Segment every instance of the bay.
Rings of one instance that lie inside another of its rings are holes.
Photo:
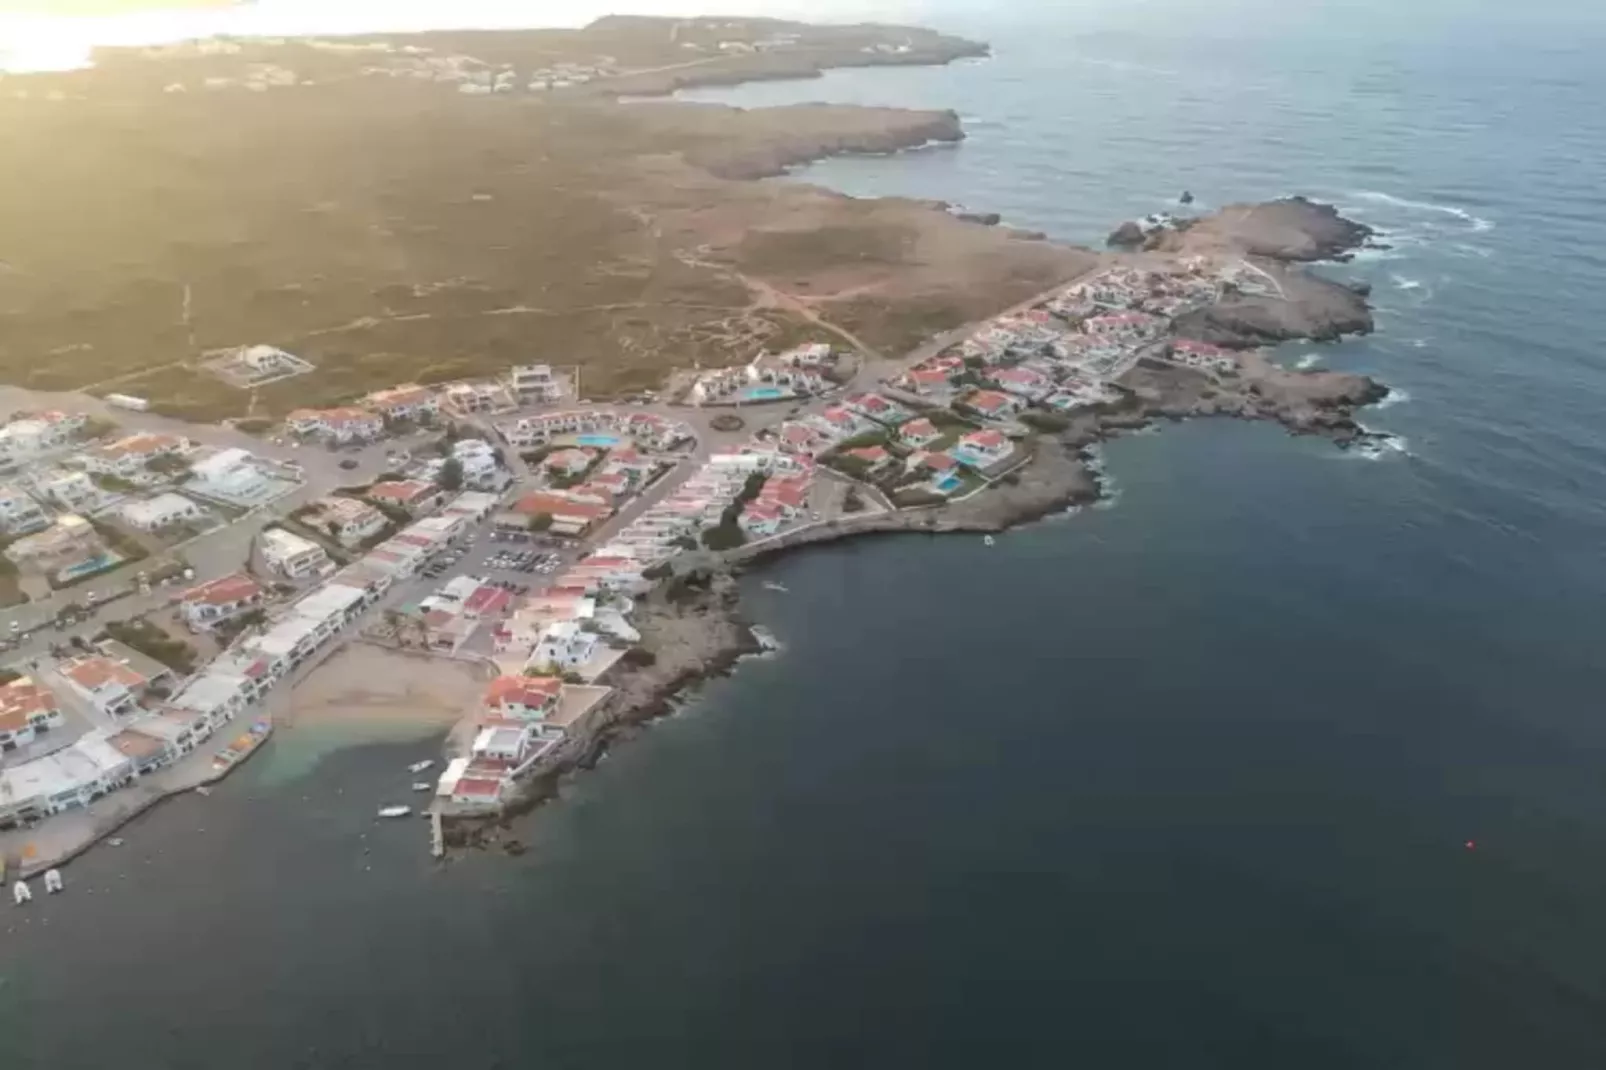
[[[374,825],[371,803],[403,782],[418,745],[268,754],[209,799],[179,799],[69,870],[69,893],[0,918],[0,1066],[393,1066],[766,1066],[1477,1067],[1606,1065],[1606,794],[1602,790],[1603,400],[1599,174],[1606,173],[1599,16],[1541,3],[1522,13],[1470,2],[1398,9],[1373,0],[1310,11],[1244,0],[1228,5],[1135,5],[1007,16],[953,11],[951,28],[995,41],[995,58],[941,69],[871,70],[694,95],[748,105],[820,98],[960,110],[971,136],[962,147],[821,163],[798,176],[858,194],[938,197],[1080,242],[1192,190],[1206,205],[1305,191],[1386,229],[1396,249],[1332,271],[1373,281],[1381,317],[1376,337],[1281,354],[1380,376],[1408,399],[1363,416],[1404,448],[1373,462],[1263,426],[1200,422],[1110,444],[1113,506],[1048,521],[998,540],[909,536],[829,546],[776,562],[748,584],[749,605],[787,644],[782,657],[745,663],[522,823],[525,856],[474,855],[437,870],[412,824]]]

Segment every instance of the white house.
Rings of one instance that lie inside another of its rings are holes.
[[[556,669],[562,671],[571,671],[588,662],[596,652],[599,638],[595,633],[582,629],[576,621],[562,621],[551,625],[543,632],[527,663],[531,667],[538,669]]]
[[[179,611],[191,629],[196,631],[209,630],[222,622],[261,606],[265,600],[265,593],[259,582],[242,572],[225,576],[199,585],[184,592],[179,598]]]
[[[555,401],[562,395],[561,383],[555,377],[550,366],[545,364],[515,365],[510,370],[510,384],[516,397],[521,404],[543,401]]]
[[[137,530],[152,532],[169,528],[178,524],[203,520],[207,514],[197,503],[177,493],[166,492],[147,500],[131,502],[122,506],[119,512],[124,521]]]
[[[58,411],[50,411],[20,415],[0,428],[0,464],[22,463],[48,450],[67,444],[86,423],[86,417],[79,414],[69,414]]]
[[[372,505],[352,498],[330,496],[320,500],[313,511],[302,516],[302,522],[315,531],[328,533],[343,546],[353,547],[381,533],[386,528],[388,521],[384,514]]]
[[[562,694],[562,682],[554,677],[504,676],[492,680],[485,693],[482,705],[486,712],[494,716],[530,722],[542,721],[556,710]]]
[[[985,467],[1009,456],[1013,450],[1013,445],[1005,436],[996,430],[986,429],[966,435],[957,443],[953,452],[961,460],[979,467]]]
[[[189,440],[179,436],[153,433],[144,433],[129,436],[79,455],[84,468],[89,472],[129,479],[144,473],[151,462],[161,457],[178,455],[190,448]]]
[[[99,712],[108,716],[128,715],[138,709],[138,698],[153,681],[130,665],[102,654],[92,654],[71,659],[60,664],[57,671],[75,692],[94,705]]]
[[[439,400],[432,390],[414,383],[406,383],[369,394],[363,401],[363,407],[390,419],[418,419],[432,417],[439,412]]]
[[[199,495],[230,503],[244,505],[254,504],[270,496],[277,484],[262,471],[251,452],[238,448],[222,450],[192,465],[193,480],[186,487]]]
[[[10,484],[0,485],[0,532],[12,536],[29,534],[50,527],[51,520],[34,499],[20,488]]]
[[[23,676],[0,687],[0,753],[12,751],[32,743],[39,735],[60,727],[65,723],[59,701],[52,691],[36,682],[32,677]]]
[[[899,441],[909,447],[917,449],[922,448],[942,437],[942,433],[930,419],[922,417],[903,424],[898,431]]]
[[[292,411],[286,419],[286,426],[293,434],[324,438],[337,444],[365,441],[379,438],[384,432],[384,419],[379,415],[362,408],[350,407],[339,407],[327,409],[300,409]]]
[[[35,820],[84,805],[132,780],[136,775],[133,762],[108,743],[109,731],[96,728],[62,751],[0,772],[0,827]]]
[[[36,478],[35,485],[39,493],[74,513],[94,513],[114,501],[114,496],[101,489],[87,473],[78,471],[54,470]]]
[[[332,566],[326,552],[321,546],[303,537],[281,528],[269,528],[262,531],[258,538],[259,549],[265,561],[271,569],[291,579],[306,579]]]

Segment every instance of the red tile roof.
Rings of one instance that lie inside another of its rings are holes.
[[[262,593],[262,588],[253,578],[243,573],[236,573],[201,584],[186,591],[180,596],[183,604],[228,605],[247,600]]]
[[[503,611],[511,603],[512,595],[505,589],[487,586],[481,586],[464,603],[464,611],[481,615],[489,615]]]
[[[995,391],[979,390],[965,399],[965,404],[979,411],[989,413],[1011,406],[1015,403],[1006,395]]]
[[[453,797],[463,797],[496,798],[500,796],[501,788],[501,781],[489,779],[463,777],[458,780],[452,792]]]
[[[14,732],[26,727],[30,715],[56,712],[60,707],[59,701],[51,690],[36,683],[32,678],[24,676],[0,687],[0,731]]]
[[[433,484],[418,480],[381,481],[372,485],[367,492],[368,498],[406,505],[426,496],[436,490]]]
[[[145,684],[147,679],[128,666],[99,655],[91,655],[72,660],[60,666],[59,672],[80,686],[93,691],[111,683],[116,683],[128,688],[135,688]]]
[[[562,680],[552,677],[500,676],[490,683],[484,697],[484,706],[495,707],[511,703],[533,708],[538,708],[558,699],[562,689]]]

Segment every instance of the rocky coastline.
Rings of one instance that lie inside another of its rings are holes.
[[[933,111],[831,106],[810,104],[767,109],[765,113],[773,118],[774,137],[758,145],[745,145],[729,150],[704,150],[687,153],[687,158],[720,178],[745,181],[782,176],[795,168],[831,157],[851,155],[884,155],[934,143],[958,143],[966,138],[959,115],[951,110]],[[788,118],[795,115],[801,121],[794,123]]]
[[[609,698],[524,787],[518,799],[498,814],[447,819],[448,845],[522,850],[511,822],[558,794],[566,777],[592,767],[610,747],[634,737],[651,721],[674,712],[676,702],[708,679],[730,673],[742,657],[760,652],[740,600],[739,576],[750,566],[803,548],[876,535],[998,533],[1097,502],[1107,494],[1093,448],[1112,439],[1166,422],[1217,416],[1276,422],[1293,434],[1322,436],[1347,449],[1369,436],[1355,420],[1355,410],[1386,398],[1389,389],[1369,377],[1335,372],[1292,371],[1250,352],[1233,390],[1203,374],[1165,365],[1140,365],[1127,378],[1121,400],[1077,416],[1064,431],[1036,438],[1028,461],[969,498],[931,507],[852,515],[825,521],[717,556],[695,555],[643,600],[638,614],[645,656],[634,664],[622,663]]]

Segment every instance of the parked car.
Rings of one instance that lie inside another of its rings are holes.
[[[348,470],[353,470],[358,467],[358,463],[355,459],[349,458],[339,460],[338,465],[341,469]]]

